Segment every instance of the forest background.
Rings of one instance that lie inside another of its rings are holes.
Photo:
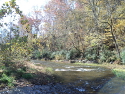
[[[24,59],[27,60],[33,59],[60,60],[71,60],[73,59],[95,61],[98,63],[113,63],[124,64],[125,62],[125,6],[125,0],[52,0],[48,2],[43,9],[39,9],[35,6],[30,15],[26,15],[21,11],[19,7],[16,3],[16,0],[11,0],[3,4],[0,9],[0,27],[3,28],[5,25],[7,28],[1,29],[0,40],[0,57],[1,69],[4,66],[2,65],[9,66],[10,62],[14,60]],[[10,23],[5,23],[2,19],[8,16],[12,17]],[[18,21],[15,25],[15,20]]]
[[[125,63],[125,53],[124,49],[125,41],[124,35],[125,31],[125,1],[123,0],[74,0],[76,1],[70,0],[52,0],[45,6],[44,11],[44,16],[42,10],[35,8],[32,11],[32,16],[25,15],[19,10],[19,6],[17,5],[15,0],[11,0],[10,2],[5,2],[1,8],[0,12],[1,24],[0,23],[1,29],[5,25],[10,29],[8,33],[7,30],[9,29],[3,29],[1,36],[1,40],[0,47],[1,45],[0,56],[2,61],[6,62],[6,60],[17,58],[35,58],[40,59],[44,58],[49,59],[55,59],[60,60],[67,59],[65,60],[74,59],[79,59],[96,60],[100,63],[105,62],[113,62],[117,60],[122,60],[122,63]],[[15,24],[14,21],[16,19],[12,18],[12,23],[3,23],[2,18],[8,15],[12,17],[18,16],[18,24]],[[7,32],[6,36],[2,37],[5,32]]]

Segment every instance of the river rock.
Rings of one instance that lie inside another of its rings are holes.
[[[77,61],[73,60],[69,60],[70,63],[75,63]]]
[[[88,61],[86,60],[82,60],[81,63],[86,63]]]

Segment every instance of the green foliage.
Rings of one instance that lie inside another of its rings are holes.
[[[17,68],[19,69],[15,70],[15,73],[17,73],[19,77],[20,77],[27,71],[22,68]]]
[[[125,80],[125,70],[120,69],[122,70],[118,69],[114,69],[112,70],[115,75],[120,78]]]
[[[113,51],[107,50],[103,50],[105,51],[101,51],[99,59],[100,59],[100,62],[108,62],[115,61],[117,59]]]
[[[22,78],[28,79],[32,79],[33,77],[34,76],[30,73],[24,73],[22,76]]]
[[[33,51],[31,58],[36,59],[40,59],[41,58],[41,54],[39,50],[34,50],[36,51]]]
[[[10,46],[12,46],[8,43],[6,44],[1,44],[0,47],[1,51],[0,49],[0,61],[2,62],[6,62],[7,63],[8,61],[9,63],[12,58],[10,55],[11,54],[10,50]]]
[[[50,59],[51,55],[51,52],[49,50],[45,49],[43,49],[41,53],[41,57],[43,58]]]
[[[13,43],[27,43],[28,42],[27,37],[28,36],[24,36],[22,37],[17,36],[10,41]]]
[[[13,43],[11,47],[11,53],[14,58],[18,58],[29,57],[31,54],[33,49],[30,45],[29,47],[28,44],[23,42],[19,43]]]
[[[52,52],[50,57],[51,59],[55,59],[56,52]]]
[[[95,60],[99,59],[100,64],[101,63],[106,62],[112,62],[116,60],[117,59],[115,54],[114,51],[108,50],[109,48],[106,46],[102,49],[96,47],[92,47],[85,50],[84,55],[85,59],[91,60]]]
[[[68,51],[66,55],[66,59],[74,59],[80,57],[81,53],[77,50],[76,49],[72,49]]]
[[[60,55],[64,55],[65,56],[67,52],[66,50],[62,50],[57,53]]]
[[[72,55],[69,51],[66,55],[66,60],[70,60]]]
[[[72,58],[76,55],[74,55],[75,51],[73,50],[72,50],[68,51],[68,53],[66,55],[66,59],[74,59]]]
[[[0,82],[3,83],[5,83],[10,87],[14,86],[13,85],[14,78],[5,74],[4,72],[0,78]]]
[[[68,51],[64,50],[62,50],[54,52],[52,52],[50,58],[52,59],[61,60],[68,59],[66,60],[73,59],[80,57],[80,52],[74,49],[72,49]]]
[[[10,0],[9,2],[5,2],[2,6],[0,10],[0,19],[6,16],[6,13],[8,15],[13,13],[14,12],[15,12],[21,16],[22,16],[22,11],[20,11],[19,7],[16,3],[16,0]]]
[[[51,57],[51,59],[62,60],[67,59],[67,55],[69,52],[65,50],[61,50],[61,51],[52,52]],[[69,57],[69,59],[70,59],[70,58]]]
[[[125,51],[124,49],[121,53],[121,55],[122,63],[125,64]]]
[[[27,43],[27,37],[23,37],[19,38],[15,37],[17,38],[13,38],[11,41],[11,45],[10,43],[5,43],[0,45],[0,50],[1,48],[0,53],[0,59],[1,61],[6,63],[9,62],[14,59],[20,59],[26,57],[24,58],[29,58],[30,57],[33,50],[33,47]]]
[[[55,52],[55,59],[58,60],[63,60],[67,57],[66,56],[67,51],[63,50]]]
[[[87,54],[85,58],[88,60],[96,60],[97,58],[97,54],[88,54],[88,56]]]
[[[4,73],[10,76],[12,75],[16,75],[17,78],[23,77],[22,76],[25,72],[26,74],[26,67],[21,67],[20,65],[20,68],[17,68],[13,67],[12,63],[9,67],[5,67],[3,73]]]
[[[91,47],[93,48],[89,48],[85,50],[84,55],[86,59],[90,60],[94,60],[98,59],[97,48],[95,47]]]

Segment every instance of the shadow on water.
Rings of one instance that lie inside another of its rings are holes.
[[[42,64],[44,66],[51,67],[55,70],[54,75],[58,81],[58,82],[62,83],[68,87],[66,88],[72,88],[70,89],[75,90],[79,93],[77,94],[107,94],[103,92],[102,88],[105,88],[106,83],[110,82],[110,81],[114,76],[114,75],[111,71],[111,70],[101,67],[87,66],[73,65],[75,64],[58,63],[42,61],[32,61],[38,64]]]
[[[74,72],[76,71],[72,72],[74,71],[70,72],[66,73],[68,72],[61,72],[61,74],[56,73],[56,74],[61,76],[58,76],[62,78],[60,79],[64,79],[60,81],[64,84],[67,84],[68,87],[73,88],[74,88],[80,92],[84,93],[85,94],[96,94],[107,82],[111,80],[112,76],[113,77],[115,76],[112,74],[108,74],[101,77],[102,76],[98,76],[90,73],[87,73],[86,71],[85,76],[83,72]],[[81,74],[83,75],[80,75]],[[93,76],[90,76],[91,75]]]
[[[125,94],[125,80],[123,80],[117,77],[112,78],[110,81],[109,81],[99,90],[97,94],[108,94],[106,93],[111,94]]]

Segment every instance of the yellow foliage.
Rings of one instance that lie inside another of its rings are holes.
[[[27,44],[25,43],[13,43],[13,45],[11,47],[11,53],[13,56],[14,57],[25,57],[31,54],[32,50],[32,47],[27,46]]]
[[[102,37],[95,33],[90,33],[90,35],[85,36],[84,41],[85,39],[85,45],[92,46],[98,45],[99,43],[102,38]]]
[[[6,45],[10,45],[10,43],[6,43]]]
[[[112,34],[109,32],[103,34],[105,35],[103,36],[108,37],[112,37]]]
[[[121,31],[123,31],[125,28],[125,20],[118,20],[116,25],[115,26],[116,30]]]

